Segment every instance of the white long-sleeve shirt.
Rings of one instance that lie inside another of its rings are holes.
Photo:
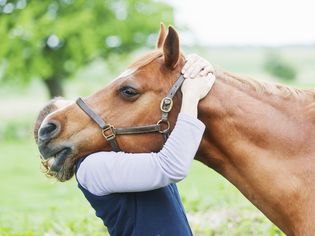
[[[119,192],[134,192],[147,191],[163,187],[181,180],[186,177],[190,168],[191,164],[200,144],[203,133],[205,129],[205,125],[198,119],[183,113],[180,113],[173,131],[161,151],[157,153],[138,153],[134,154],[121,152],[98,152],[87,156],[80,166],[77,172],[77,179],[82,186],[90,192],[95,195],[101,196]]]

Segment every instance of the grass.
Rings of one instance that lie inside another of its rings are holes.
[[[83,232],[83,235],[94,235],[101,234],[105,232],[99,220],[95,217],[93,212],[87,202],[83,199],[83,195],[77,188],[74,180],[62,184],[46,178],[40,170],[39,160],[37,151],[33,142],[27,140],[18,142],[1,142],[0,148],[5,155],[1,156],[0,178],[2,179],[1,184],[1,193],[0,200],[1,204],[0,215],[1,235],[43,235],[47,233],[50,235],[74,235]]]
[[[34,143],[28,139],[23,141],[6,141],[0,143],[0,150],[6,155],[1,155],[0,177],[1,181],[0,235],[105,235],[106,231],[99,219],[95,217],[94,212],[77,187],[74,179],[65,183],[59,183],[47,178],[40,171],[38,154]],[[195,161],[189,177],[179,184],[179,189],[193,229],[196,235],[277,235],[278,230],[257,210],[230,184],[215,172]]]

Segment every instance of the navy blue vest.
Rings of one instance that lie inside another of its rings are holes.
[[[175,184],[171,184],[163,188],[155,190],[143,192],[125,193],[115,193],[103,196],[98,196],[91,193],[78,183],[78,186],[96,212],[96,216],[102,219],[110,234],[116,236],[190,236],[192,235],[177,188]],[[77,166],[81,165],[79,162]]]

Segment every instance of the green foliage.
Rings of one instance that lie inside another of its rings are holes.
[[[25,83],[34,78],[38,78],[46,80],[53,78],[62,80],[73,76],[77,70],[97,57],[106,58],[113,54],[123,54],[144,46],[149,45],[148,36],[158,31],[160,22],[171,23],[173,19],[173,12],[171,7],[165,3],[152,0],[92,0],[88,1],[82,0],[55,0],[51,1],[19,0],[0,0],[0,33],[1,37],[0,66],[1,70],[0,79],[21,81]]]
[[[264,66],[266,71],[272,75],[281,79],[289,81],[295,80],[297,75],[297,71],[296,71],[295,67],[278,55],[273,53],[268,55]]]
[[[32,123],[33,122],[28,121],[12,120],[11,121],[3,123],[0,124],[0,141],[5,140],[20,140],[31,137]]]

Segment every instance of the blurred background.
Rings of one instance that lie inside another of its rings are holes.
[[[237,1],[219,0],[208,1],[196,0],[167,1],[151,0],[57,0],[45,1],[23,0],[0,0],[0,162],[0,235],[105,235],[106,231],[78,189],[74,180],[62,184],[47,178],[41,173],[39,156],[32,134],[33,123],[39,110],[53,96],[64,96],[70,99],[87,95],[104,86],[119,74],[137,55],[154,48],[160,22],[174,25],[179,33],[182,47],[185,53],[199,53],[215,65],[231,72],[249,75],[255,79],[282,83],[303,88],[315,88],[315,59],[314,2],[309,0],[273,1],[269,0],[261,1],[241,0]],[[196,162],[193,166],[189,177],[179,184],[182,198],[195,235],[283,235],[280,231],[240,194],[233,186],[212,170]]]

